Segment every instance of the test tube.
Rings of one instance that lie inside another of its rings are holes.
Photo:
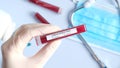
[[[35,4],[48,9],[52,11],[57,13],[61,13],[61,8],[59,7],[48,3],[40,0],[28,0],[31,2]]]
[[[49,24],[49,22],[41,15],[37,12],[36,14],[35,12],[35,17],[41,22],[45,24]]]
[[[73,35],[81,33],[86,31],[85,25],[80,25],[72,28],[69,28],[62,30],[51,33],[43,35],[43,36],[36,38],[37,45],[39,45],[40,42],[42,44],[52,41],[59,39],[65,38]]]

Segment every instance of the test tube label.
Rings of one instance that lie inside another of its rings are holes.
[[[74,29],[70,29],[70,30],[63,31],[56,33],[46,36],[47,38],[47,40],[55,39],[56,38],[64,36],[71,34],[77,33],[77,29],[75,27]]]

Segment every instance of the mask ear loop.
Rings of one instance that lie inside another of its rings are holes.
[[[82,36],[83,35],[79,34],[77,36],[80,40],[81,42],[82,40],[82,43],[88,51],[91,56],[98,64],[101,68],[107,68],[107,67],[97,56],[89,45],[86,41]],[[78,1],[74,4],[76,4],[74,9],[70,11],[68,18],[69,25],[72,27],[74,26],[72,23],[72,19],[74,12],[75,12],[80,9],[88,7],[90,7],[95,1],[96,0],[92,1],[94,0],[90,0],[86,2],[85,1],[84,5],[77,9],[76,8],[78,7],[76,7],[78,3]],[[73,1],[75,0],[71,0]]]

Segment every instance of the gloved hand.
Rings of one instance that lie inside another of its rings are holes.
[[[36,36],[41,36],[41,35],[49,33],[60,30],[58,27],[48,24],[27,24],[22,26],[18,29],[17,29],[10,39],[5,42],[2,46],[2,56],[3,60],[2,65],[3,65],[2,68],[42,68],[44,65],[52,55],[55,51],[59,45],[60,44],[60,40],[57,40],[49,42],[37,53],[34,55],[30,57],[27,57],[23,55],[23,53],[24,49],[29,41]]]

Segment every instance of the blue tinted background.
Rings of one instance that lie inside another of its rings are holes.
[[[28,2],[28,0],[1,0],[0,3],[0,9],[2,9],[10,14],[13,20],[17,25],[17,27],[18,27],[23,24],[30,23],[34,23],[39,22],[35,19],[34,18],[34,12],[38,12],[46,18],[50,23],[58,26],[62,28],[62,29],[67,28],[68,28],[67,16],[69,11],[74,7],[74,4],[70,1],[72,0],[43,0],[50,3],[56,5],[60,6],[62,8],[62,12],[61,14],[57,14],[52,12],[48,10],[37,6]],[[44,68],[99,68],[98,66],[90,56],[86,49],[85,49],[83,45],[82,45],[78,42],[71,40],[67,38],[65,39],[63,39],[61,44],[59,48],[58,49],[45,66]],[[91,46],[100,59],[106,63],[108,67],[115,68],[120,68],[120,60],[119,58],[120,56],[104,50]],[[34,55],[38,50],[39,52],[40,47],[37,47],[34,42],[34,40],[31,41],[32,45],[32,46],[25,48],[25,53],[23,53],[27,56],[31,56]],[[0,62],[2,61],[1,54],[0,55]],[[111,0],[110,1],[109,3],[112,4]],[[107,0],[104,1],[108,1],[109,0]],[[101,1],[103,2],[103,1],[105,0]]]

